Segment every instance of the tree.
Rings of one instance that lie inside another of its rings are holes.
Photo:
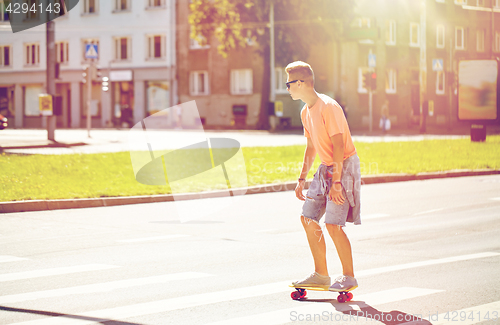
[[[261,105],[257,127],[261,129],[268,129],[268,117],[267,108],[270,86],[270,53],[269,12],[272,1],[274,5],[275,37],[275,64],[283,66],[292,61],[307,58],[311,46],[319,43],[340,40],[343,28],[343,23],[348,22],[353,12],[354,1],[338,0],[314,0],[310,1],[298,0],[193,0],[190,6],[191,12],[189,18],[189,23],[192,28],[190,36],[202,44],[213,37],[219,42],[218,51],[223,57],[227,57],[229,51],[246,47],[249,39],[257,43],[259,54],[263,56],[264,62],[263,86]]]

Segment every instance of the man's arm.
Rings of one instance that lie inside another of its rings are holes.
[[[302,170],[299,178],[304,180],[299,180],[295,190],[296,195],[299,200],[305,201],[305,196],[303,195],[303,191],[305,183],[305,180],[309,171],[312,166],[316,156],[316,151],[313,145],[311,138],[307,137],[307,143],[304,155]]]
[[[333,146],[333,163],[332,186],[329,193],[330,200],[337,204],[342,205],[345,199],[342,193],[342,186],[340,182],[342,173],[343,164],[344,148],[343,136],[341,133],[334,135],[330,138]]]

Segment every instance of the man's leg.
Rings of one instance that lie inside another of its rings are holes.
[[[343,271],[343,275],[354,277],[353,265],[352,252],[350,242],[347,236],[344,232],[341,226],[330,224],[326,224],[326,227],[329,233],[332,238],[334,243],[342,265]]]
[[[320,225],[316,222],[301,215],[301,220],[303,225],[306,232],[307,237],[310,249],[313,256],[315,267],[315,271],[319,274],[324,276],[328,276],[328,272],[326,260],[326,247],[325,242],[322,231]]]

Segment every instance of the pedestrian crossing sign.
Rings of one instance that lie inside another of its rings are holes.
[[[432,66],[433,71],[443,71],[443,59],[433,59]]]
[[[98,45],[96,44],[86,44],[85,54],[85,58],[88,59],[98,59]]]

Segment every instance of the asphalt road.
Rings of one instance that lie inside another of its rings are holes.
[[[336,302],[336,293],[309,291],[307,301],[291,300],[288,284],[312,272],[312,261],[299,218],[301,204],[291,191],[238,197],[239,202],[189,222],[181,223],[178,202],[84,209],[5,214],[0,217],[0,324],[180,324],[380,324],[459,324],[498,324],[500,320],[500,283],[497,278],[500,267],[500,175],[366,185],[362,187],[362,226],[347,226],[353,248],[356,273],[360,287],[353,291],[354,301],[342,304]],[[330,276],[339,275],[340,266],[332,241],[327,239]],[[218,201],[210,199],[190,204],[201,209]]]

